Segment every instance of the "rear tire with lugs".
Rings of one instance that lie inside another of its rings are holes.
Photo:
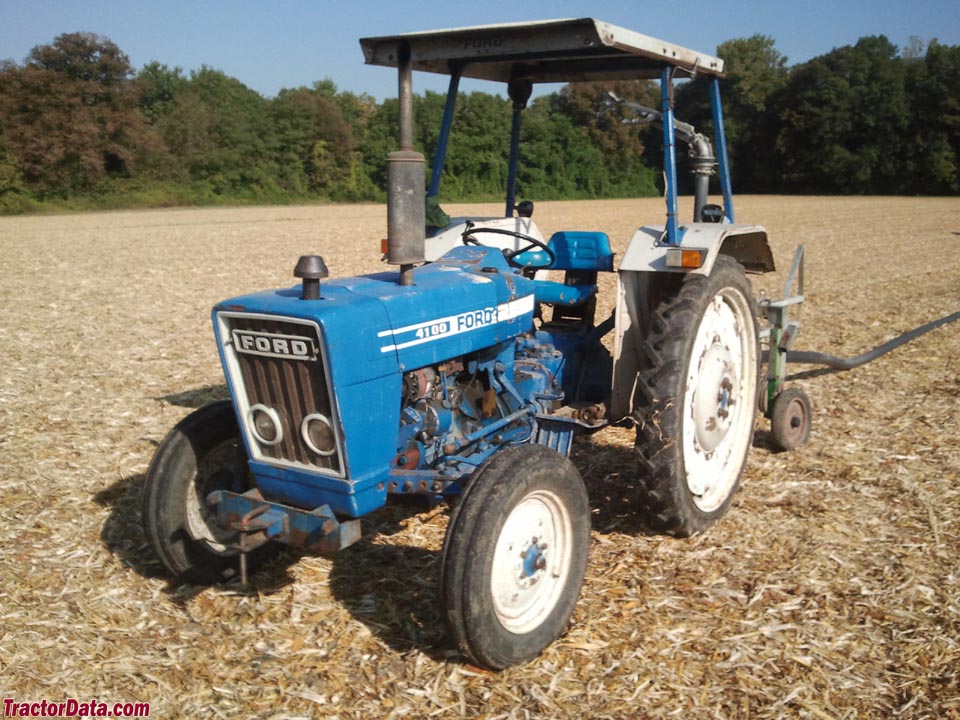
[[[737,490],[753,436],[760,355],[755,308],[751,288],[740,263],[721,254],[709,275],[690,274],[662,299],[652,314],[650,331],[642,347],[646,363],[638,378],[635,415],[637,423],[636,447],[645,481],[641,499],[649,523],[657,530],[683,538],[706,530],[726,512]]]

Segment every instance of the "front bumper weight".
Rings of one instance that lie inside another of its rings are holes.
[[[360,520],[339,521],[327,504],[309,511],[265,500],[258,490],[253,489],[242,494],[221,490],[211,493],[207,498],[207,504],[214,510],[221,524],[238,532],[238,549],[244,554],[271,540],[277,541],[320,554],[331,555],[360,540]]]

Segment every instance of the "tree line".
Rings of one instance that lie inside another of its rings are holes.
[[[90,33],[70,33],[34,48],[22,63],[0,62],[0,212],[26,211],[39,206],[78,207],[310,201],[381,201],[385,195],[385,155],[396,147],[397,102],[340,90],[328,79],[266,98],[220,71],[206,66],[188,73],[154,61],[135,72],[126,54],[110,40]],[[716,53],[726,61],[727,78],[722,83],[727,134],[735,188],[740,192],[873,194],[957,194],[960,190],[960,46],[915,43],[901,50],[883,36],[868,37],[792,67],[769,37],[757,35],[720,44]],[[659,129],[626,123],[627,115],[610,102],[608,92],[657,108],[660,90],[648,82],[576,83],[533,100],[525,113],[518,196],[537,200],[657,195],[661,172]],[[441,191],[443,200],[500,199],[506,180],[511,103],[496,95],[475,91],[459,97]],[[676,116],[712,134],[707,79],[697,78],[676,87]],[[430,159],[437,145],[444,95],[428,92],[415,97],[416,144]]]

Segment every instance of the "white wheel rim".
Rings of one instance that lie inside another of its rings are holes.
[[[722,506],[732,491],[741,473],[752,438],[755,397],[757,380],[756,331],[748,299],[736,289],[728,287],[715,294],[707,307],[696,332],[686,379],[683,424],[683,457],[687,486],[697,507],[703,512],[712,512]]]
[[[226,443],[219,446],[202,460],[196,472],[195,481],[186,491],[185,523],[188,534],[195,540],[205,542],[212,553],[229,555],[234,553],[229,544],[236,533],[222,526],[206,504],[204,489],[199,481],[211,468],[236,456],[237,449],[235,444]]]
[[[515,634],[523,634],[533,631],[547,619],[560,599],[569,575],[572,552],[572,526],[568,511],[557,495],[544,489],[527,494],[512,510],[505,522],[496,543],[492,567],[491,588],[494,610],[501,625],[508,631]],[[540,558],[530,574],[531,556]]]

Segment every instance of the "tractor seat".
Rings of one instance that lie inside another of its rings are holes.
[[[610,249],[609,239],[606,233],[582,231],[561,231],[553,234],[548,242],[548,247],[554,252],[556,259],[549,269],[562,270],[593,271],[613,272],[613,254]]]
[[[548,269],[566,271],[565,283],[547,280],[535,280],[535,299],[539,302],[570,307],[579,306],[594,296],[597,292],[596,275],[598,271],[613,272],[613,259],[608,236],[601,232],[575,231],[562,231],[553,234],[548,242],[548,246],[554,253],[555,259]],[[543,252],[531,251],[530,254],[545,256]]]

